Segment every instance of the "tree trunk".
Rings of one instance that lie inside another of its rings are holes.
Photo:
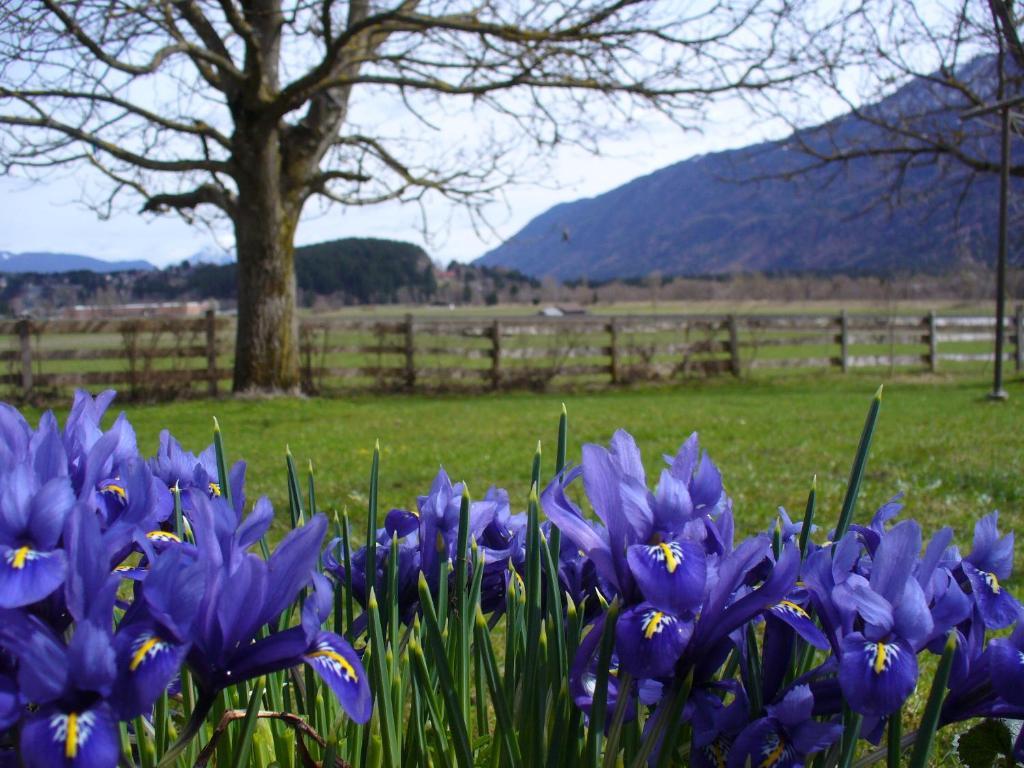
[[[297,392],[300,384],[300,364],[296,313],[296,285],[294,267],[294,239],[300,208],[282,189],[281,161],[276,131],[269,131],[254,141],[244,141],[246,181],[239,184],[238,206],[234,216],[238,267],[238,316],[233,391]]]

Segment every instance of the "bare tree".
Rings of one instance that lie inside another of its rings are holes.
[[[59,166],[88,166],[110,182],[96,207],[105,214],[126,195],[140,198],[143,211],[196,217],[225,216],[234,230],[239,270],[235,389],[293,389],[300,383],[292,244],[303,207],[314,197],[343,206],[360,206],[388,200],[422,201],[427,194],[441,195],[478,212],[514,174],[523,143],[544,149],[567,141],[591,146],[607,127],[629,121],[638,106],[652,107],[687,125],[716,95],[787,85],[806,70],[788,23],[799,0],[696,0],[679,4],[636,0],[129,0],[7,0],[0,9],[0,161],[6,171],[41,172]],[[493,124],[513,127],[469,153],[440,137],[443,151],[424,150],[432,144],[354,117],[358,106],[384,99],[429,134],[431,111],[452,103]]]
[[[819,97],[799,104],[767,104],[773,116],[787,121],[795,130],[788,144],[804,153],[805,161],[794,160],[788,175],[796,175],[825,165],[867,158],[879,160],[873,168],[891,172],[893,196],[901,193],[906,176],[924,170],[953,183],[960,183],[965,195],[977,174],[999,173],[999,117],[968,122],[961,119],[962,113],[1024,95],[1024,48],[1020,35],[1021,20],[1010,0],[852,0],[836,12],[840,20],[806,52],[821,63],[813,72]],[[1014,156],[1009,173],[1024,178],[1024,156]],[[847,112],[849,118],[828,122],[827,113]]]

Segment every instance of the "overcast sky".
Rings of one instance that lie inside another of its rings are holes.
[[[496,232],[477,231],[465,212],[445,200],[428,200],[426,213],[432,231],[428,240],[421,230],[421,213],[416,205],[389,204],[346,210],[336,205],[319,211],[314,203],[309,204],[296,238],[299,245],[344,237],[374,237],[407,240],[421,245],[438,262],[473,260],[512,235],[534,217],[558,203],[597,195],[633,179],[691,156],[752,143],[774,133],[771,127],[757,124],[736,105],[724,108],[698,132],[685,132],[654,117],[603,147],[603,155],[596,157],[578,148],[562,147],[551,159],[544,183],[510,187],[506,191],[506,202],[492,206],[486,213]],[[81,172],[35,182],[0,176],[0,252],[50,251],[76,253],[112,260],[145,259],[160,266],[175,263],[203,249],[231,245],[230,229],[222,225],[216,237],[207,227],[190,226],[173,216],[142,216],[129,209],[102,221],[81,203]]]

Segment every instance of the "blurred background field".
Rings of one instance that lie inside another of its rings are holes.
[[[673,453],[693,430],[718,465],[734,502],[738,534],[768,528],[779,504],[799,516],[813,475],[818,477],[820,523],[829,527],[836,517],[870,398],[882,379],[868,372],[744,380],[721,378],[667,388],[641,388],[566,396],[524,393],[465,396],[417,396],[200,400],[154,405],[114,403],[109,419],[123,406],[135,428],[143,455],[155,453],[160,429],[168,428],[190,451],[199,452],[212,441],[212,416],[219,419],[230,458],[247,460],[249,502],[266,493],[285,519],[287,502],[285,451],[289,446],[300,468],[313,461],[319,505],[326,511],[348,509],[362,540],[371,452],[377,438],[382,446],[381,508],[411,507],[442,464],[454,480],[465,480],[477,499],[493,484],[509,489],[515,512],[525,508],[530,462],[538,440],[543,442],[545,477],[552,473],[558,414],[564,400],[570,417],[570,459],[578,460],[581,442],[607,442],[616,428],[628,429],[641,445],[651,487],[656,481],[662,454]],[[1024,521],[1024,386],[1019,378],[1009,381],[1010,401],[996,405],[985,399],[989,381],[982,374],[886,377],[882,410],[858,510],[860,521],[898,491],[906,493],[907,513],[920,521],[927,534],[944,525],[953,526],[959,545],[969,549],[974,520],[993,509],[1001,510],[1003,528],[1012,529]]]

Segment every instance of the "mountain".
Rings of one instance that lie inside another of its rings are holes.
[[[219,265],[232,264],[237,260],[233,249],[229,250],[214,246],[209,246],[201,249],[190,256],[185,261],[194,266],[205,264]]]
[[[0,273],[56,273],[78,271],[87,271],[99,273],[107,273],[129,271],[150,271],[156,268],[145,260],[121,261],[107,261],[82,255],[61,253],[41,252],[19,253],[0,252]]]
[[[829,141],[848,146],[878,138],[865,123],[848,115],[783,140],[694,157],[649,174],[596,197],[557,205],[534,219],[503,244],[480,257],[475,264],[512,268],[537,277],[602,280],[651,274],[696,276],[748,272],[884,274],[915,272],[941,272],[965,260],[994,261],[997,189],[995,173],[971,180],[956,162],[919,163],[905,169],[897,198],[893,198],[896,175],[886,159],[872,157],[813,168],[786,180],[785,176],[810,164],[809,156],[798,149],[796,140],[824,148]],[[914,81],[872,107],[881,114],[912,104],[931,124],[960,125],[957,109],[922,109],[941,98],[926,81]],[[979,136],[987,155],[998,159],[997,144],[988,136]],[[972,76],[984,77],[989,62],[982,62]],[[1021,239],[1020,222],[1010,238]]]

